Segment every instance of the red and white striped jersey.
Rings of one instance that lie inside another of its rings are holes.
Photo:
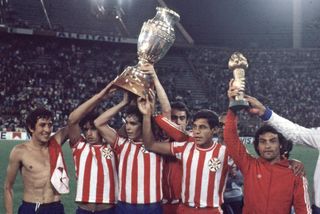
[[[219,207],[223,202],[223,194],[225,186],[228,169],[228,157],[226,153],[226,147],[215,142],[210,148],[204,149],[200,148],[193,142],[173,142],[171,145],[171,151],[176,157],[182,161],[183,172],[182,183],[182,190],[181,194],[183,203],[192,207]]]
[[[116,157],[109,144],[97,145],[92,145],[85,142],[84,138],[81,138],[76,144],[72,146],[73,157],[75,165],[76,176],[77,180],[76,202],[101,203],[116,203],[118,195],[118,181],[116,165]]]
[[[147,151],[144,147],[142,142],[135,142],[131,140],[126,138],[118,137],[114,145],[114,151],[118,154],[119,166],[118,170],[119,178],[119,201],[134,204],[146,204],[158,202],[162,201],[162,181],[161,183],[162,175],[162,157],[155,153]]]

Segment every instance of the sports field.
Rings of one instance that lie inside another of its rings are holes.
[[[313,174],[318,154],[317,150],[312,149],[308,147],[296,145],[291,153],[291,158],[300,159],[305,165],[306,170],[309,183],[309,192],[311,193],[313,185]],[[62,197],[62,201],[65,207],[65,213],[70,214],[75,213],[76,206],[74,202],[75,192],[75,176],[73,162],[71,152],[69,146],[65,144],[64,148],[63,148],[71,182],[71,193]],[[12,148],[19,142],[9,141],[0,141],[0,181],[1,185],[0,194],[0,213],[4,213],[3,196],[3,185],[6,172],[6,168],[8,161],[8,157]],[[16,182],[14,188],[14,213],[17,213],[17,210],[22,199],[23,186],[22,184],[20,175],[18,174]],[[248,145],[248,150],[254,155],[254,150],[252,145]]]

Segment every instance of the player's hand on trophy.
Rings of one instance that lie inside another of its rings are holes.
[[[231,79],[229,82],[229,87],[227,92],[229,100],[230,101],[234,100],[237,95],[239,95],[239,93],[241,90],[241,89],[238,85],[234,84],[234,79]]]
[[[153,79],[158,78],[154,68],[153,64],[149,63],[144,63],[140,65],[140,68],[145,74],[149,74],[152,78]]]
[[[140,111],[143,115],[150,115],[150,117],[153,113],[155,104],[155,94],[153,90],[151,89],[149,89],[147,93],[146,93],[144,97],[138,97],[137,100],[138,107]]]
[[[98,95],[102,98],[112,96],[113,94],[116,90],[116,88],[112,87],[114,82],[115,81],[111,81],[107,86],[100,91]]]
[[[131,100],[129,94],[129,92],[124,90],[122,90],[123,92],[123,98],[121,102],[125,105],[129,104]]]
[[[249,112],[256,115],[261,116],[265,113],[266,109],[266,108],[260,101],[255,98],[248,95],[244,95],[245,100],[247,100],[249,102],[250,106]]]

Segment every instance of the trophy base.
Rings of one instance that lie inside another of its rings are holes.
[[[234,100],[230,102],[229,107],[232,110],[236,112],[242,110],[242,109],[246,109],[250,107],[248,102],[245,100]]]
[[[142,97],[146,97],[145,96],[149,88],[153,88],[154,86],[153,81],[151,75],[147,74],[139,69],[139,66],[128,66],[114,81],[114,85],[133,93],[138,96]]]

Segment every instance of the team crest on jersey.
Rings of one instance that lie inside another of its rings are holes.
[[[221,168],[221,161],[217,158],[212,158],[214,159],[210,159],[208,163],[208,168],[209,166],[210,171],[215,172],[219,169]]]
[[[111,159],[113,157],[113,153],[111,149],[109,148],[104,148],[102,149],[103,157],[104,157],[108,159]]]

